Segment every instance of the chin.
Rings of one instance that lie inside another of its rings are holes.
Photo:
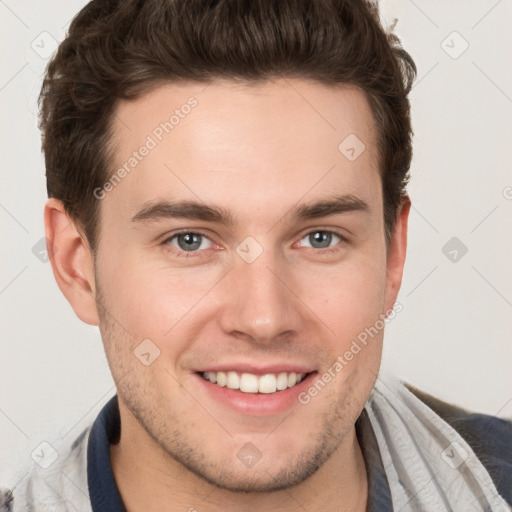
[[[246,444],[245,451],[241,450],[217,464],[206,465],[203,457],[200,463],[192,457],[180,460],[183,465],[201,479],[218,488],[237,493],[269,493],[292,488],[302,483],[313,475],[328,459],[335,448],[331,446],[321,445],[315,449],[303,450],[301,456],[294,455],[292,460],[281,460],[278,468],[274,462],[276,458],[269,454],[254,452],[254,445]],[[249,453],[254,458],[249,459]],[[249,460],[244,463],[244,458]]]

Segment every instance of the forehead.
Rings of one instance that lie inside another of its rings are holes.
[[[282,79],[257,85],[218,80],[207,85],[193,82],[162,85],[133,101],[123,101],[118,105],[113,120],[113,131],[116,150],[112,173],[124,169],[102,207],[117,202],[116,208],[122,207],[127,217],[146,202],[160,199],[193,200],[220,203],[228,201],[231,206],[249,214],[259,211],[260,215],[268,215],[280,205],[285,210],[301,199],[305,201],[334,193],[358,195],[370,203],[380,200],[380,182],[374,118],[364,93],[353,86],[332,87],[297,79]]]

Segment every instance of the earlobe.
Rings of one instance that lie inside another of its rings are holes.
[[[62,203],[51,197],[46,203],[44,214],[48,253],[52,266],[54,276],[60,289],[71,305],[78,317],[87,324],[99,325],[99,321],[95,296],[94,262],[92,253],[84,235],[80,233],[75,224],[67,214]]]
[[[407,230],[408,220],[411,204],[410,198],[406,195],[401,202],[398,211],[394,230],[389,243],[387,258],[386,297],[385,299],[386,311],[391,310],[396,300],[401,285],[406,255],[407,243]]]

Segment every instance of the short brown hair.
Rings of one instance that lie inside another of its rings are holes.
[[[362,0],[94,0],[82,9],[71,23],[68,34],[49,64],[40,95],[40,125],[45,158],[48,196],[61,200],[70,217],[82,227],[92,249],[96,247],[99,219],[99,203],[93,192],[107,180],[112,172],[112,156],[109,149],[113,113],[119,99],[133,99],[160,83],[187,80],[207,83],[218,78],[228,78],[256,83],[280,77],[309,79],[322,84],[352,84],[363,90],[369,100],[378,129],[378,144],[383,195],[386,242],[392,233],[400,200],[404,196],[412,154],[412,133],[408,95],[416,74],[415,64],[396,36],[383,30],[375,2]]]

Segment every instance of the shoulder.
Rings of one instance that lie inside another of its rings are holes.
[[[13,499],[13,495],[11,490],[7,489],[0,489],[0,512],[10,512],[12,511]]]
[[[453,404],[445,402],[422,391],[409,384],[405,384],[408,389],[442,418],[465,439],[489,473],[498,490],[507,501],[512,505],[512,421],[490,415],[472,412]]]
[[[43,468],[34,463],[20,469],[19,473],[24,475],[12,489],[0,488],[0,512],[26,512],[31,509],[40,512],[66,512],[72,509],[85,511],[90,510],[90,504],[87,498],[87,446],[90,427],[87,427],[71,445],[60,447],[57,451],[58,455],[54,463],[47,468]]]

